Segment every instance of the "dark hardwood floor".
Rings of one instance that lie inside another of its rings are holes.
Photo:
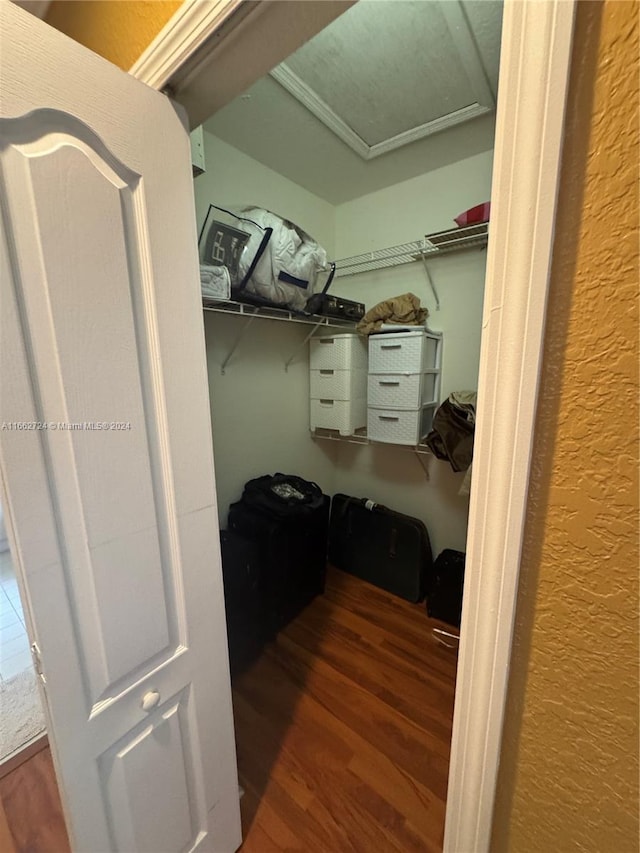
[[[246,792],[242,802],[244,839],[243,853],[267,853],[284,850],[317,853],[440,851],[442,845],[455,681],[456,654],[436,644],[430,633],[436,623],[426,617],[424,605],[412,605],[335,569],[329,573],[326,594],[313,602],[266,650],[250,669],[234,679],[233,691],[240,780]]]
[[[443,832],[456,664],[455,653],[438,645],[431,636],[432,620],[427,619],[424,605],[412,605],[334,569],[329,574],[326,593],[314,601],[242,675],[234,678],[233,693],[240,780],[246,792],[242,800],[244,853],[303,851],[310,853],[390,853],[441,850]],[[69,847],[48,747],[0,780],[0,853],[68,853]]]

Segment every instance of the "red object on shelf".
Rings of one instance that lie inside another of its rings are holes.
[[[473,207],[462,213],[454,219],[457,225],[461,227],[481,223],[488,222],[490,218],[490,202],[487,202]]]

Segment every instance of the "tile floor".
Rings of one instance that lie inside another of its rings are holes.
[[[10,550],[0,552],[0,681],[9,679],[13,676],[31,667],[32,662],[21,603],[14,570],[12,564]]]

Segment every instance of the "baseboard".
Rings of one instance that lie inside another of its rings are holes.
[[[26,761],[49,745],[48,737],[46,733],[41,733],[33,738],[20,748],[9,755],[0,764],[0,779],[2,779]]]

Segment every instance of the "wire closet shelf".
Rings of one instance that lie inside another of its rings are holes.
[[[336,278],[349,276],[385,268],[389,268],[467,249],[486,247],[488,240],[488,222],[475,225],[457,228],[428,235],[422,239],[346,258],[336,261]]]

